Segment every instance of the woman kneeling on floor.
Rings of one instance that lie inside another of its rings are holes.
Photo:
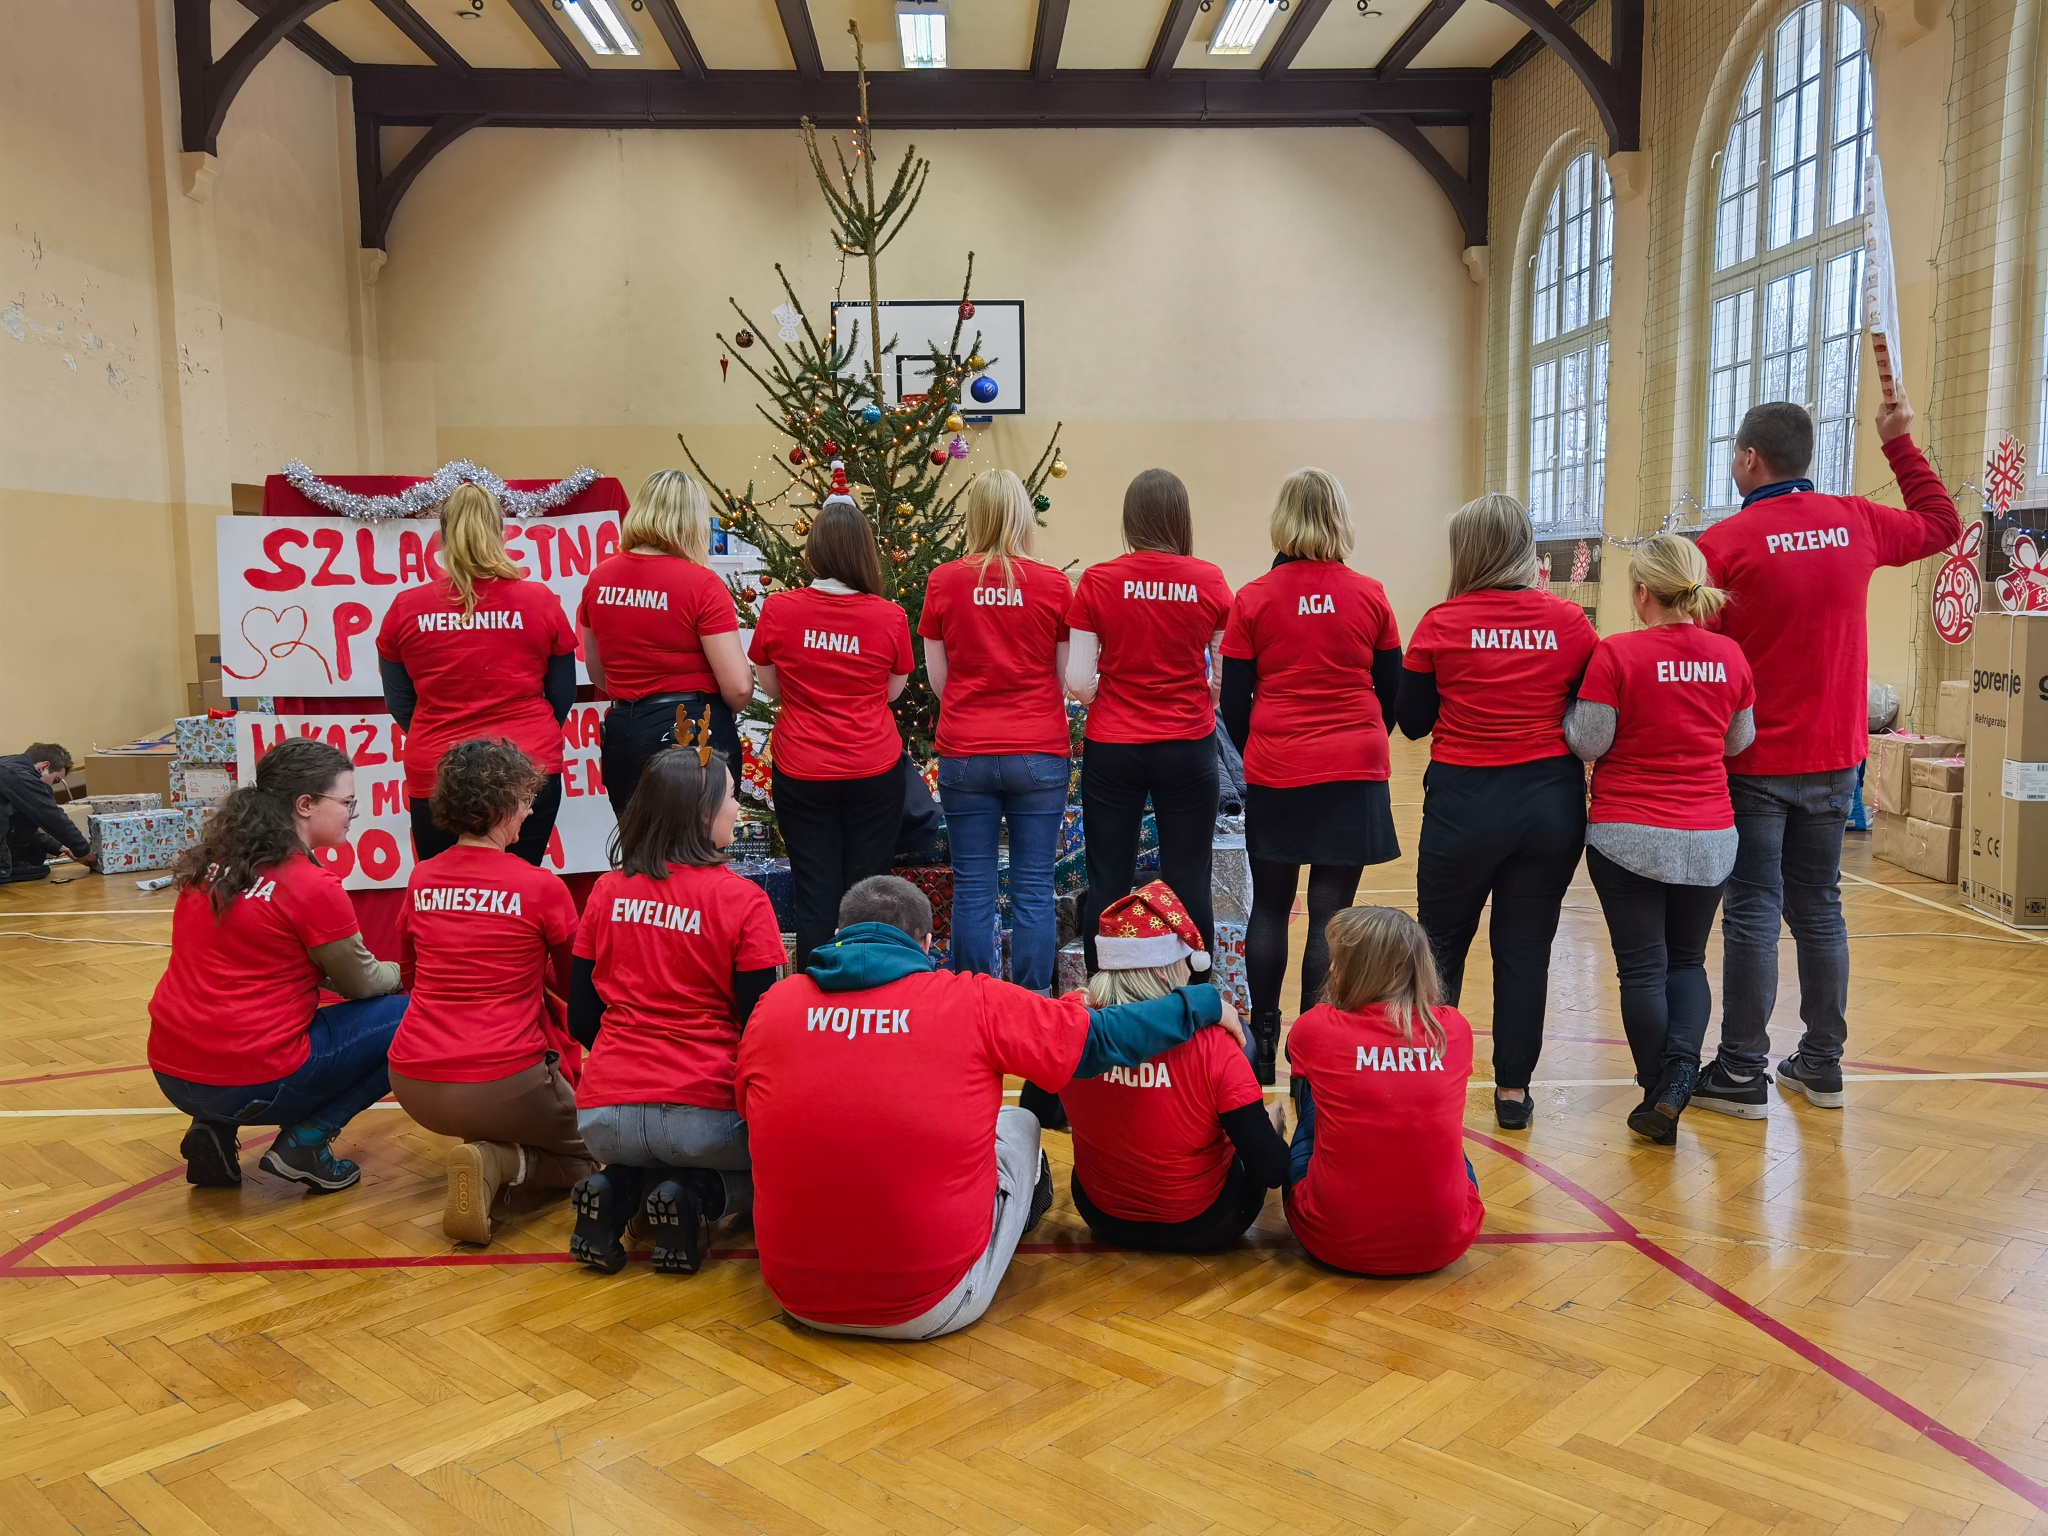
[[[342,1127],[388,1092],[386,1053],[407,1007],[397,964],[375,961],[364,944],[353,905],[337,876],[315,857],[315,850],[345,845],[356,807],[352,762],[323,741],[294,737],[263,754],[251,784],[234,791],[206,822],[199,842],[178,861],[170,963],[150,1002],[149,1062],[167,1100],[194,1118],[179,1148],[193,1186],[232,1187],[242,1183],[237,1127],[274,1124],[285,1128],[261,1159],[264,1170],[322,1193],[347,1188],[361,1177],[357,1163],[332,1156],[329,1143]],[[348,1000],[320,1007],[323,985]]]
[[[1283,1184],[1289,1166],[1282,1107],[1275,1103],[1270,1116],[1246,1051],[1222,1029],[1204,1029],[1151,1061],[1072,1081],[1061,1092],[1073,1138],[1072,1200],[1098,1241],[1151,1251],[1203,1254],[1234,1246],[1258,1217],[1268,1190]],[[1200,933],[1170,888],[1156,880],[1104,910],[1097,939],[1098,971],[1087,986],[1087,1006],[1098,1009],[1167,996],[1210,965]]]
[[[1466,1253],[1485,1215],[1470,1162],[1462,1155],[1463,1122],[1473,1051],[1470,1025],[1456,1010],[1440,1003],[1437,970],[1427,938],[1415,920],[1393,908],[1353,907],[1336,914],[1326,927],[1331,959],[1325,1002],[1298,1018],[1286,1041],[1298,1118],[1286,1204],[1291,1227],[1309,1255],[1333,1268],[1371,1276],[1406,1276],[1438,1270]]]
[[[416,866],[399,919],[401,960],[414,1000],[390,1052],[391,1086],[406,1112],[425,1129],[460,1140],[448,1157],[443,1233],[458,1243],[487,1244],[498,1219],[558,1195],[597,1168],[578,1132],[574,1088],[579,1052],[556,1009],[566,993],[576,910],[562,879],[510,853],[546,779],[525,753],[507,741],[472,740],[453,747],[441,759],[429,808],[436,829],[456,837],[456,845]]]
[[[577,1093],[581,1134],[606,1167],[576,1187],[572,1256],[608,1274],[625,1265],[624,1228],[643,1212],[652,1236],[654,1267],[665,1273],[694,1274],[702,1261],[701,1223],[751,1212],[753,1187],[746,1127],[736,1111],[734,1080],[742,1028],[785,959],[778,922],[765,892],[726,867],[738,810],[726,761],[711,748],[708,722],[677,725],[678,746],[651,757],[618,828],[612,871],[596,881],[576,937],[570,1028],[594,1049]]]

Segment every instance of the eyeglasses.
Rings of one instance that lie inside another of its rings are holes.
[[[345,798],[322,794],[313,798],[321,800],[331,800],[346,807],[351,820],[357,819],[359,814],[357,797],[353,796]]]

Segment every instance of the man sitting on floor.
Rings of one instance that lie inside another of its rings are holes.
[[[930,1339],[969,1326],[986,1312],[1018,1243],[1052,1204],[1054,1190],[1035,1115],[1002,1104],[1004,1074],[1026,1077],[1056,1092],[1074,1078],[1142,1064],[1214,1023],[1244,1041],[1238,1018],[1211,985],[1188,986],[1151,1000],[1092,1011],[1077,1000],[1051,1000],[986,975],[943,972],[931,956],[931,904],[913,885],[895,876],[874,876],[855,885],[841,901],[837,937],[814,952],[806,973],[777,983],[759,1003],[740,1044],[736,1090],[754,1161],[756,1234],[764,1283],[796,1320],[826,1331],[896,1339]]]
[[[63,852],[90,866],[92,862],[88,840],[54,798],[53,787],[66,779],[74,764],[68,751],[60,745],[34,742],[22,754],[0,757],[0,883],[38,880],[48,877],[47,859]]]

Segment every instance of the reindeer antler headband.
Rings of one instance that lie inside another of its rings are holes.
[[[697,753],[700,767],[708,768],[713,752],[711,729],[711,711],[708,703],[702,712],[701,722],[692,721],[685,706],[677,706],[674,734],[677,748],[694,748]]]

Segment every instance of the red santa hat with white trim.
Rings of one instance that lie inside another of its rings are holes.
[[[1183,959],[1197,972],[1208,970],[1211,962],[1201,934],[1173,890],[1163,882],[1156,880],[1109,905],[1100,916],[1096,946],[1098,967],[1107,970],[1161,968]]]

